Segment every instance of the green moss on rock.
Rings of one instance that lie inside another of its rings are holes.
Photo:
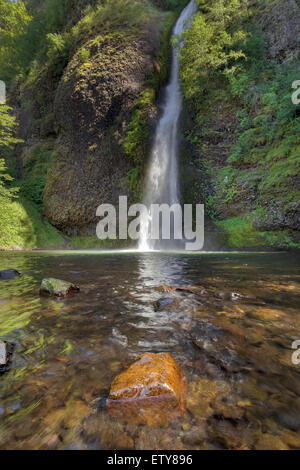
[[[40,294],[45,295],[49,295],[53,296],[64,297],[79,291],[79,287],[67,281],[65,281],[53,278],[46,278],[42,280],[42,281],[40,289]]]

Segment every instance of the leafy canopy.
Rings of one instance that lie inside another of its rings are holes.
[[[13,76],[20,72],[20,68],[18,62],[19,41],[31,19],[23,1],[0,0],[0,79],[6,81],[10,80],[12,76]]]
[[[217,70],[226,75],[234,73],[235,67],[235,63],[245,56],[241,48],[241,44],[245,41],[247,35],[242,26],[243,21],[247,15],[247,5],[246,0],[211,0],[203,6],[201,0],[197,0],[200,8],[196,14],[193,23],[183,36],[184,42],[184,46],[180,53],[181,67],[181,77],[183,84],[185,96],[188,98],[192,98],[200,94],[211,77]]]
[[[2,146],[10,148],[21,140],[14,138],[14,132],[16,125],[16,117],[10,114],[11,108],[5,105],[0,105],[0,150]]]
[[[0,105],[0,151],[4,151],[13,146],[21,140],[14,138],[14,132],[16,125],[16,118],[10,114],[11,108],[4,105]],[[7,172],[4,158],[0,158],[0,207],[2,211],[5,210],[6,205],[8,204],[18,191],[18,188],[7,188],[6,185],[7,182],[11,182],[13,179]]]

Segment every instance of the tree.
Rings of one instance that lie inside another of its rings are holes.
[[[0,0],[0,79],[6,81],[10,81],[13,76],[20,72],[18,48],[19,44],[19,39],[26,29],[27,26],[31,19],[28,13],[25,5],[23,1]]]
[[[232,73],[235,69],[235,62],[245,56],[240,47],[245,40],[247,36],[242,27],[242,22],[247,14],[244,0],[212,0],[207,4],[205,4],[205,15],[203,9],[196,14],[190,29],[186,31],[183,37],[185,42],[183,48],[180,53],[181,69],[181,77],[186,97],[191,98],[198,94],[200,94],[206,83],[215,72],[219,71],[226,74]]]
[[[17,195],[19,188],[15,187],[7,188],[7,183],[11,182],[13,179],[7,170],[4,158],[0,158],[0,224],[3,231],[6,226],[5,221],[10,211],[12,201]],[[21,141],[13,136],[14,135],[16,124],[16,117],[10,114],[11,108],[4,105],[0,105],[0,157],[2,152],[13,147],[17,143]],[[1,238],[1,229],[0,231],[0,240]]]
[[[0,148],[3,147],[10,148],[15,144],[20,142],[20,139],[14,138],[14,133],[16,125],[16,117],[10,114],[11,108],[5,105],[0,105]]]
[[[7,168],[5,164],[5,160],[4,159],[0,159],[0,204],[2,209],[4,208],[5,204],[9,203],[12,199],[16,197],[16,194],[19,190],[20,189],[15,187],[11,188],[7,188],[5,183],[13,181],[13,179],[7,172]]]

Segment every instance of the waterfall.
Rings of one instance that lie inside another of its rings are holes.
[[[165,90],[161,117],[157,126],[148,171],[146,177],[146,183],[143,203],[149,208],[151,204],[160,204],[165,203],[170,205],[175,204],[180,202],[178,170],[178,123],[182,108],[182,95],[181,86],[179,78],[179,63],[178,50],[173,47],[172,54],[172,66],[171,70],[170,81]],[[141,223],[139,249],[142,251],[148,251],[154,249],[167,248],[171,248],[173,241],[149,240],[149,232],[151,221],[150,212],[141,217]],[[173,30],[174,35],[181,35],[189,25],[193,16],[197,9],[196,0],[192,0],[185,8],[178,19]]]

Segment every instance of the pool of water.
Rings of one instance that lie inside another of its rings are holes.
[[[0,377],[0,449],[300,449],[300,366],[292,362],[292,342],[300,338],[299,283],[299,253],[212,253],[208,254],[152,253],[42,252],[0,253],[0,269],[13,268],[23,273],[21,277],[8,281],[0,281],[0,338],[15,343],[15,350],[10,371]],[[105,402],[113,378],[146,351],[153,352],[169,352],[180,365],[187,380],[187,399],[185,415],[170,422],[165,427],[150,427],[113,419],[107,413]],[[43,277],[56,277],[70,281],[80,286],[81,292],[67,300],[39,297],[39,287]],[[155,312],[154,302],[165,296],[173,300]],[[162,285],[185,287],[178,291],[164,293],[158,288]]]

